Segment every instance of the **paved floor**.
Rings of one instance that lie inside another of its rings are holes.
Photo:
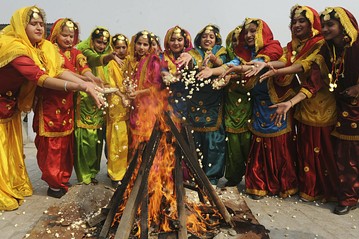
[[[258,201],[253,200],[247,197],[243,192],[243,185],[240,185],[240,194],[235,187],[227,188],[227,192],[238,194],[238,197],[243,197],[259,222],[270,231],[269,236],[274,239],[288,238],[299,239],[335,239],[339,238],[350,239],[359,239],[359,209],[352,211],[350,214],[341,216],[336,215],[331,212],[335,205],[334,203],[329,203],[325,204],[314,202],[308,203],[302,202],[296,197],[289,198],[284,200],[274,197],[267,197]],[[41,175],[36,162],[36,150],[33,143],[29,143],[25,145],[26,164],[33,186],[34,192],[33,196],[27,198],[21,207],[15,211],[5,212],[0,212],[0,239],[17,239],[26,238],[26,234],[32,229],[47,208],[60,200],[46,196],[47,184],[40,179]],[[106,160],[103,159],[100,172],[98,176],[100,183],[110,185],[110,181],[106,175]],[[70,181],[73,185],[77,182],[74,173]]]

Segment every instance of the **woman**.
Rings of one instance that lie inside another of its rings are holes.
[[[121,34],[115,34],[112,38],[112,46],[114,51],[118,57],[119,58],[122,60],[124,60],[127,56],[128,55],[129,41],[127,37],[125,35]]]
[[[358,25],[354,16],[346,9],[339,7],[327,7],[321,15],[322,33],[326,43],[321,49],[319,55],[319,65],[328,73],[330,91],[334,92],[335,97],[337,104],[337,122],[334,130],[331,134],[335,137],[334,148],[335,156],[338,168],[339,179],[338,194],[338,205],[334,208],[334,213],[339,215],[346,214],[357,207],[359,196],[359,130],[358,126],[359,118],[359,105],[358,101],[359,91],[359,66],[358,68],[359,54]]]
[[[270,71],[263,75],[262,78],[272,74],[284,78],[293,78],[295,73],[300,73],[297,75],[301,83],[301,87],[298,93],[294,97],[287,101],[271,106],[271,108],[277,107],[276,113],[272,118],[279,120],[279,117],[285,117],[288,110],[296,104],[294,117],[297,121],[297,141],[298,165],[299,195],[303,201],[312,201],[316,200],[329,201],[336,200],[337,190],[337,169],[335,161],[331,133],[334,127],[336,120],[336,111],[334,95],[329,92],[328,83],[323,80],[327,78],[325,72],[321,73],[317,64],[311,63],[315,58],[324,41],[320,33],[320,21],[318,13],[313,9],[309,7],[296,5],[291,10],[291,23],[292,41],[288,43],[284,51],[283,63],[284,68]],[[279,63],[272,62],[268,64],[274,65]]]
[[[204,80],[198,73],[193,83],[188,84],[190,96],[188,102],[188,120],[194,129],[194,137],[197,149],[199,150],[199,156],[202,162],[203,169],[210,181],[213,185],[217,185],[218,181],[223,175],[225,159],[225,134],[223,122],[223,89],[214,89],[211,84],[212,80]],[[192,64],[200,69],[207,67],[211,68],[219,66],[226,62],[226,50],[222,45],[222,41],[218,26],[213,25],[206,25],[196,36],[194,41],[195,49],[190,50],[188,55],[192,56]],[[185,58],[187,54],[182,54],[181,58]]]
[[[160,44],[160,40],[159,36],[158,36],[153,33],[151,33],[151,46],[152,50],[155,54],[159,55],[161,60],[163,59],[163,52]]]
[[[178,60],[183,52],[188,52],[193,48],[190,34],[184,29],[178,26],[175,26],[167,31],[164,41],[164,61],[162,71],[162,75],[164,83],[169,86],[169,91],[168,102],[171,107],[172,113],[176,116],[175,119],[176,122],[182,122],[186,120],[187,116],[187,101],[188,91],[182,79],[182,71],[181,73]]]
[[[275,111],[267,107],[273,104],[284,100],[293,93],[292,86],[292,81],[283,82],[279,82],[272,78],[267,81],[260,82],[257,77],[251,77],[253,72],[260,66],[260,62],[266,62],[279,59],[283,52],[279,42],[273,39],[273,35],[267,24],[262,19],[257,19],[247,18],[241,31],[239,44],[235,51],[236,55],[245,62],[251,61],[251,56],[256,55],[256,61],[247,69],[248,66],[238,66],[230,68],[228,72],[234,71],[245,72],[247,77],[244,87],[250,91],[252,106],[252,118],[248,126],[253,135],[253,137],[247,162],[245,177],[246,192],[254,199],[260,199],[267,195],[279,195],[284,198],[297,193],[297,181],[295,167],[295,148],[293,143],[294,133],[292,130],[292,121],[288,118],[275,124],[268,118]],[[288,86],[286,87],[278,88],[279,83]]]
[[[42,88],[38,88],[36,94],[36,103],[33,127],[36,133],[35,142],[37,149],[37,159],[39,167],[42,172],[42,179],[48,183],[49,187],[49,193],[53,196],[59,198],[67,192],[69,185],[69,180],[72,172],[73,164],[73,131],[74,125],[73,102],[73,92],[64,92]],[[64,67],[72,72],[89,76],[89,79],[95,78],[86,64],[86,58],[80,53],[82,52],[72,47],[78,43],[78,27],[71,19],[66,18],[55,21],[50,33],[49,40],[57,46],[64,62]]]
[[[1,162],[0,173],[0,210],[13,210],[19,207],[23,201],[25,196],[32,196],[32,187],[26,169],[24,162],[22,137],[20,111],[29,111],[33,105],[33,101],[36,85],[43,87],[65,91],[74,91],[81,90],[86,91],[95,99],[95,105],[100,106],[102,102],[98,99],[95,87],[92,83],[85,82],[62,69],[60,64],[61,62],[59,53],[52,43],[44,39],[45,25],[44,19],[45,13],[37,7],[32,6],[30,7],[25,7],[15,11],[10,21],[10,25],[5,28],[0,36],[0,100],[1,104],[0,117],[0,130],[1,134],[0,153]]]
[[[126,90],[123,84],[123,75],[121,66],[115,61],[113,60],[108,63],[108,79],[106,83],[109,87],[119,89],[113,94],[107,94],[107,101],[109,105],[106,116],[106,142],[108,142],[107,151],[108,156],[107,157],[108,161],[107,165],[108,169],[107,168],[108,175],[111,179],[113,187],[116,187],[125,174],[127,166],[128,154],[128,130],[127,126],[129,117],[129,100],[126,94]],[[129,43],[127,37],[121,34],[117,34],[112,37],[111,45],[117,56],[124,62],[127,56]]]
[[[100,169],[100,163],[102,155],[103,141],[104,134],[102,130],[104,123],[104,110],[93,107],[93,101],[86,93],[80,92],[76,97],[75,122],[75,139],[76,151],[74,161],[74,166],[78,181],[85,184],[97,184],[98,182],[96,176]],[[110,35],[107,29],[100,27],[96,27],[91,33],[87,40],[80,42],[77,47],[86,57],[89,65],[94,75],[106,82],[108,77],[107,63],[113,60],[118,60],[117,56],[112,53],[110,42]]]
[[[140,143],[148,141],[153,129],[157,115],[163,111],[165,100],[162,92],[163,86],[161,78],[161,67],[160,60],[157,54],[154,54],[151,47],[152,40],[150,32],[145,30],[139,32],[133,36],[130,45],[130,55],[125,61],[123,70],[124,74],[125,85],[128,96],[131,101],[131,106],[129,122],[130,130],[130,148],[132,153],[138,147]]]

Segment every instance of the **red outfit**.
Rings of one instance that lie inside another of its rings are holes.
[[[35,144],[38,149],[37,156],[38,165],[42,172],[42,179],[47,182],[51,188],[61,188],[68,189],[68,182],[71,176],[73,165],[73,151],[74,137],[73,133],[74,127],[74,113],[73,92],[68,92],[42,88],[38,88],[36,93],[37,99],[33,126],[34,130],[37,134],[35,140]],[[70,51],[60,52],[64,60],[64,67],[76,73],[82,73],[89,69],[86,64],[86,59],[79,50],[72,48]]]
[[[334,90],[337,104],[337,121],[335,129],[332,134],[335,138],[334,150],[338,168],[339,176],[339,188],[338,197],[339,205],[344,206],[353,206],[357,205],[359,198],[359,120],[359,99],[356,97],[350,97],[344,93],[350,87],[359,85],[359,52],[358,25],[356,20],[352,14],[343,8],[338,7],[333,9],[338,16],[340,23],[344,29],[346,34],[350,36],[350,41],[342,50],[335,47],[331,41],[327,41],[325,45],[321,48],[320,55],[323,63],[325,64],[320,66],[327,69],[336,81],[337,86]],[[345,60],[338,62],[334,58],[334,48],[336,56],[340,56]],[[331,59],[334,59],[332,63]]]
[[[270,116],[275,110],[267,107],[273,104],[282,101],[292,93],[291,86],[292,81],[285,82],[287,87],[274,87],[278,83],[274,77],[260,83],[256,76],[248,79],[244,86],[246,89],[250,90],[253,112],[249,127],[253,135],[253,138],[248,156],[245,178],[246,193],[258,196],[273,195],[278,194],[283,197],[297,193],[297,177],[295,167],[295,147],[293,139],[292,122],[291,117],[276,125],[270,120]],[[245,33],[244,26],[239,36],[239,44],[234,51],[243,63],[250,61],[253,54],[258,61],[276,61],[282,56],[283,50],[279,42],[273,39],[273,35],[270,29],[266,23],[259,19],[250,19],[245,21],[248,24],[254,21],[257,25],[257,29],[255,37],[255,48],[247,48],[244,38]]]

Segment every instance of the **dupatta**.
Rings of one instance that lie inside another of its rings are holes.
[[[175,26],[167,31],[167,32],[164,39],[164,49],[165,47],[164,54],[164,58],[166,61],[166,63],[170,73],[173,75],[177,72],[178,65],[175,62],[176,60],[169,46],[169,42],[173,34],[181,34],[184,38],[184,48],[183,52],[187,52],[191,50],[193,47],[190,34],[188,31],[178,26]]]
[[[36,46],[32,45],[27,35],[25,30],[30,20],[31,14],[35,11],[40,12],[45,23],[45,14],[42,9],[35,6],[31,6],[22,8],[14,12],[13,16],[11,17],[10,24],[1,31],[0,38],[0,68],[5,66],[17,57],[26,56],[32,59],[39,68],[45,72],[44,76],[39,78],[37,85],[42,86],[47,77],[55,77],[63,72],[62,65],[63,61],[55,46],[50,42],[44,39],[39,42]],[[31,110],[36,89],[36,85],[27,80],[22,84],[18,98],[18,108],[22,111],[27,112]]]

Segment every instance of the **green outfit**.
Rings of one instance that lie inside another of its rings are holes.
[[[74,161],[74,166],[78,181],[87,184],[91,183],[91,179],[95,178],[100,169],[100,164],[102,153],[104,133],[103,134],[104,116],[103,110],[98,109],[92,98],[86,92],[78,92],[76,101],[75,120],[75,137],[76,151]],[[78,44],[77,48],[86,56],[89,65],[94,75],[104,80],[107,78],[107,66],[103,66],[103,57],[110,52],[110,47],[107,47],[103,53],[97,53],[91,44],[92,40],[90,35],[88,39]]]
[[[224,107],[224,115],[226,132],[228,140],[227,139],[226,156],[226,163],[225,178],[228,180],[227,185],[234,186],[240,182],[245,174],[245,164],[249,151],[251,139],[251,133],[248,129],[247,125],[251,115],[251,109],[250,96],[247,95],[247,91],[242,88],[239,82],[232,80],[227,87],[224,96],[225,100]]]

